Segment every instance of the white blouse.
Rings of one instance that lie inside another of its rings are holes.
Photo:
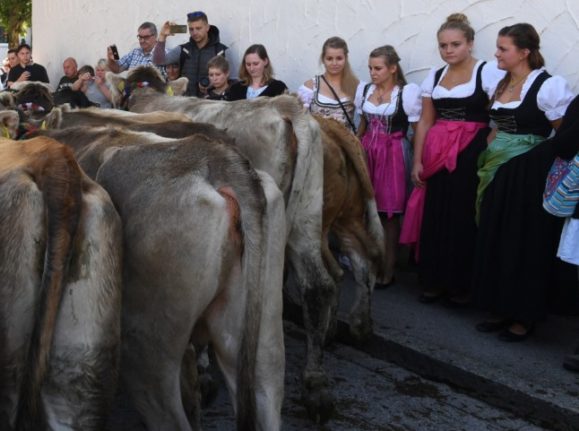
[[[395,113],[401,88],[397,85],[393,88],[390,102],[384,103],[379,105],[375,105],[368,100],[376,88],[375,84],[371,84],[364,100],[360,100],[360,104],[356,105],[357,113],[361,115],[364,111],[369,114],[377,114],[383,116],[389,116]],[[416,83],[409,83],[402,88],[402,107],[410,122],[417,122],[420,118],[422,108],[421,95],[421,89]]]
[[[445,65],[437,85],[434,87],[435,74],[439,68],[432,68],[426,78],[422,83],[421,87],[422,91],[422,97],[438,99],[443,98],[463,98],[471,96],[474,92],[476,87],[476,82],[477,72],[483,60],[478,60],[473,69],[473,73],[469,82],[455,86],[449,90],[440,84],[448,70],[449,65]],[[496,88],[499,82],[504,76],[506,72],[497,68],[497,61],[490,61],[485,64],[482,69],[481,74],[482,87],[486,94],[491,98],[494,94]]]
[[[298,96],[304,107],[308,109],[313,99],[315,90],[315,84],[316,81],[314,77],[313,81],[314,83],[314,88],[311,89],[302,84],[298,89]],[[365,82],[360,82],[356,90],[355,98],[354,102],[355,106],[358,106],[362,99],[363,89],[366,84]],[[338,105],[337,100],[333,97],[329,97],[322,94],[318,94],[318,98],[322,103],[327,104],[334,104]],[[340,101],[345,102],[350,99],[346,97],[342,97]]]
[[[544,112],[547,120],[554,121],[563,117],[569,104],[573,100],[574,96],[566,80],[560,76],[552,76],[545,81],[541,86],[537,95],[537,105],[540,110]],[[544,70],[543,68],[532,71],[527,77],[521,89],[520,100],[503,103],[496,101],[493,104],[492,108],[495,109],[499,108],[516,109],[522,102],[529,89],[535,80]]]

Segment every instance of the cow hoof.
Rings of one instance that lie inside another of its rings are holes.
[[[373,332],[373,323],[371,317],[363,318],[357,317],[351,319],[349,329],[350,335],[352,339],[358,343],[364,343],[372,336]]]
[[[304,384],[302,396],[302,400],[306,408],[308,415],[313,422],[320,424],[324,424],[332,418],[335,412],[335,399],[331,391],[328,378],[323,373],[316,373],[316,375],[311,375],[304,379]]]

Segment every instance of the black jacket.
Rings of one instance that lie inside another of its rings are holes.
[[[217,55],[224,55],[228,47],[220,42],[219,31],[217,27],[211,25],[208,34],[208,42],[203,48],[199,49],[196,44],[191,38],[187,43],[181,45],[180,67],[181,71],[181,75],[189,79],[186,95],[193,96],[198,96],[198,83],[203,78],[208,79],[208,73],[207,64],[210,59]]]
[[[258,96],[260,97],[265,96],[272,97],[280,95],[287,91],[287,87],[285,83],[281,81],[273,79],[267,86],[267,88]],[[231,87],[229,91],[230,96],[230,100],[241,100],[247,98],[247,92],[248,86],[242,83],[243,82],[238,82]]]

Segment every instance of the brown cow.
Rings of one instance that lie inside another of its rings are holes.
[[[371,306],[371,296],[377,272],[381,270],[383,261],[383,233],[374,198],[374,193],[367,170],[363,150],[358,139],[341,124],[335,120],[314,116],[321,128],[324,148],[324,201],[323,224],[323,252],[324,260],[332,275],[337,281],[342,277],[343,273],[330,250],[328,243],[328,236],[331,231],[338,240],[341,254],[349,257],[356,286],[356,296],[350,311],[350,330],[357,339],[363,339],[372,333]]]
[[[70,149],[50,139],[42,137],[26,141],[0,140],[0,309],[0,429],[7,430],[74,429],[102,430],[116,385],[120,338],[120,277],[121,271],[120,220],[107,194],[81,172]]]

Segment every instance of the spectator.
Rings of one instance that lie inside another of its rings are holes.
[[[76,60],[70,57],[64,60],[63,65],[64,76],[60,80],[56,91],[53,95],[55,105],[69,104],[72,108],[82,108],[90,106],[92,105],[86,96],[81,90],[82,80],[79,79],[77,64]]]
[[[132,50],[118,60],[114,59],[113,51],[110,46],[107,49],[108,68],[115,73],[134,68],[141,65],[153,65],[153,50],[157,42],[157,29],[154,23],[149,22],[145,22],[139,26],[137,37],[140,47]]]
[[[412,164],[410,143],[406,137],[409,126],[419,121],[421,110],[420,87],[413,83],[407,84],[399,62],[400,58],[392,46],[388,45],[374,49],[370,54],[369,67],[372,83],[364,87],[363,94],[357,108],[362,117],[358,133],[367,156],[368,170],[374,189],[377,207],[384,231],[386,262],[383,279],[376,282],[376,288],[386,288],[394,282],[394,272],[400,228],[400,215],[404,212],[409,189],[407,180]]]
[[[179,78],[180,76],[180,66],[178,62],[174,63],[168,64],[165,67],[166,75],[167,77],[167,81],[173,81]]]
[[[353,131],[355,130],[354,121],[355,106],[361,97],[363,86],[350,68],[348,57],[348,47],[345,41],[338,37],[331,37],[324,42],[320,59],[325,69],[325,73],[305,82],[298,90],[298,95],[305,107],[313,113],[336,119]]]
[[[57,87],[57,91],[61,91],[65,89],[70,89],[74,83],[78,80],[78,68],[76,60],[73,57],[69,57],[64,60],[63,64],[63,68],[64,76],[60,80]]]
[[[206,98],[212,100],[229,100],[230,98],[228,90],[234,81],[229,79],[229,62],[222,56],[214,56],[208,63],[208,73],[210,84],[209,88],[207,90]]]
[[[458,306],[467,304],[471,297],[472,273],[476,239],[475,204],[477,185],[477,161],[480,153],[486,148],[488,135],[490,131],[488,105],[497,84],[504,74],[495,64],[476,59],[472,55],[475,33],[464,14],[451,14],[438,30],[437,35],[440,56],[446,63],[444,67],[431,70],[422,84],[422,113],[416,129],[413,162],[412,177],[415,187],[409,198],[401,230],[401,243],[419,245],[420,272],[424,283],[424,289],[418,300],[424,303],[431,303],[446,295],[449,304]]]
[[[560,124],[563,116],[573,97],[566,80],[559,76],[552,76],[544,70],[544,60],[539,50],[541,38],[531,24],[520,23],[502,28],[498,33],[496,55],[499,67],[508,73],[497,87],[491,109],[491,117],[497,126],[493,140],[479,158],[477,202],[479,225],[474,275],[475,297],[479,305],[492,313],[489,319],[476,325],[478,330],[484,332],[499,331],[499,339],[508,342],[522,341],[530,335],[536,322],[545,317],[548,304],[552,304],[556,294],[563,293],[562,288],[569,292],[577,288],[577,268],[556,260],[557,242],[561,233],[562,220],[543,211],[542,200],[546,177],[555,157],[552,141],[546,139]]]
[[[153,59],[155,64],[159,65],[176,63],[180,64],[181,75],[189,79],[186,95],[193,96],[204,96],[209,85],[207,64],[210,59],[217,55],[225,55],[226,46],[220,42],[219,31],[217,27],[209,24],[207,15],[203,12],[199,11],[187,14],[187,21],[190,37],[187,43],[180,45],[165,53],[165,42],[167,37],[172,35],[170,27],[173,23],[168,21],[164,23],[159,36],[159,42],[155,48]]]
[[[8,74],[10,70],[10,63],[8,59],[9,58],[5,58],[2,63],[2,67],[0,67],[0,89],[3,89],[6,84]]]
[[[49,79],[45,68],[38,64],[33,63],[31,57],[32,50],[28,44],[22,44],[17,48],[16,52],[18,59],[18,64],[11,68],[7,80],[9,86],[16,82],[33,81],[38,81],[46,83],[49,83]]]
[[[245,51],[242,64],[240,65],[239,74],[240,81],[231,86],[230,91],[230,100],[252,99],[261,96],[267,96],[272,97],[286,93],[288,89],[285,83],[279,80],[273,79],[273,69],[265,47],[260,44],[253,44]]]
[[[79,77],[78,82],[80,86],[79,88],[86,96],[93,106],[94,105],[103,108],[111,108],[111,92],[105,80],[105,76],[107,69],[107,61],[104,59],[100,59],[97,64],[96,71],[90,66],[83,66],[79,71]]]

